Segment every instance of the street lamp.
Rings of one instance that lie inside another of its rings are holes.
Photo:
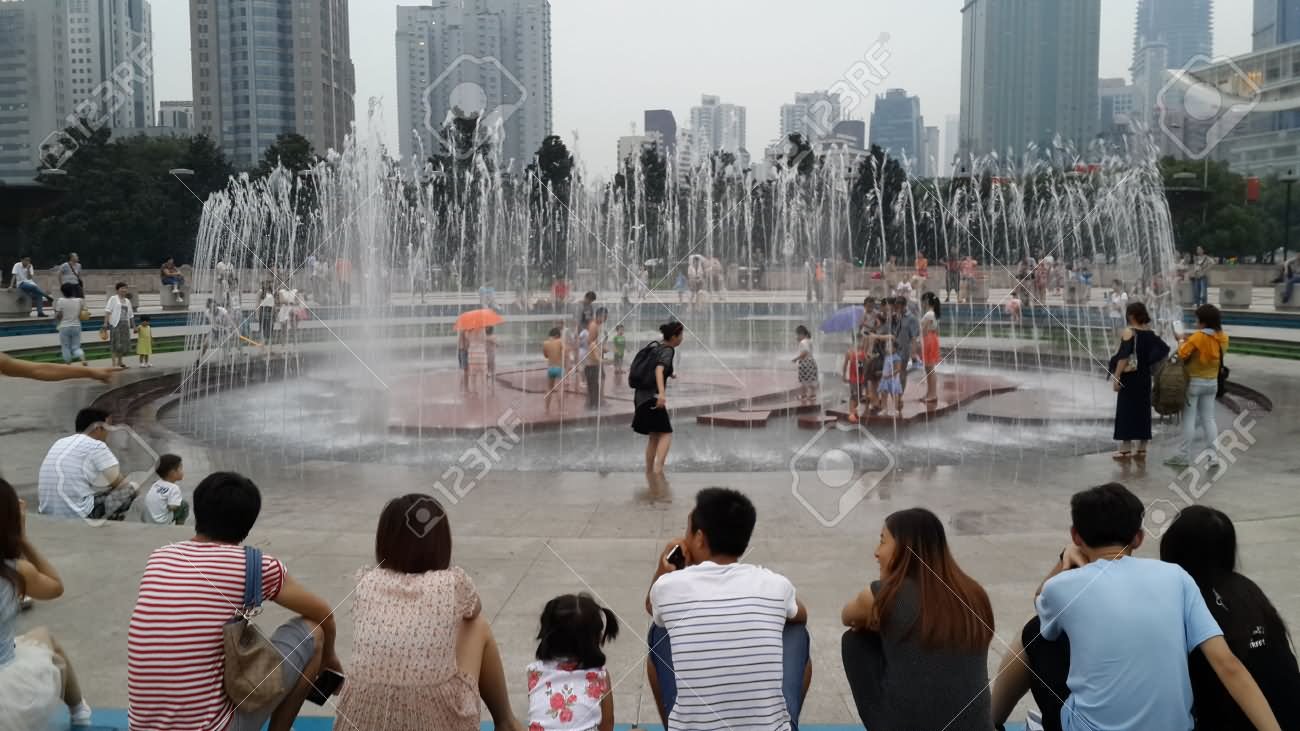
[[[196,174],[192,169],[180,168],[170,169],[168,174],[177,177],[192,177]]]
[[[1289,247],[1290,231],[1290,217],[1292,193],[1292,189],[1294,185],[1300,178],[1295,174],[1293,170],[1288,170],[1286,174],[1278,179],[1287,186],[1287,191],[1286,204],[1284,210],[1284,241],[1282,255],[1282,260],[1285,262],[1287,258],[1287,251]]]

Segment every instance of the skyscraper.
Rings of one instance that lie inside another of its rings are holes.
[[[958,154],[960,134],[960,116],[950,114],[945,117],[944,138],[944,158],[941,162],[941,174],[947,177],[953,176],[955,169],[954,162]]]
[[[141,129],[152,126],[155,109],[152,52],[151,6],[146,0],[68,0],[68,42],[70,86],[74,106],[104,99],[95,89],[108,80],[120,90],[112,99],[112,109],[103,110],[108,117],[104,125],[115,129]]]
[[[781,107],[781,137],[785,138],[794,133],[800,133],[810,142],[830,136],[836,124],[842,120],[843,113],[840,95],[821,90],[809,93],[796,93],[794,104],[786,104]]]
[[[646,110],[644,114],[644,127],[646,136],[655,140],[667,159],[672,159],[675,154],[677,144],[678,130],[674,114],[670,110],[660,109],[658,110]]]
[[[1081,149],[1095,137],[1098,123],[1098,77],[1100,34],[1100,0],[968,0],[963,8],[962,74],[960,155],[982,155],[995,151],[1020,157],[1029,143],[1049,146],[1057,138]]]
[[[492,142],[503,166],[512,162],[517,169],[528,164],[546,136],[551,134],[553,121],[550,0],[438,0],[430,6],[397,7],[397,55],[400,149],[407,160],[415,153],[417,134],[427,157],[440,149],[435,137],[447,121],[453,108],[460,107],[463,114],[480,113],[486,124],[484,138]]]
[[[1252,51],[1259,51],[1294,42],[1300,41],[1300,0],[1254,0]]]
[[[1168,48],[1168,63],[1172,69],[1181,69],[1198,56],[1210,57],[1213,52],[1213,0],[1139,0],[1134,41],[1134,65],[1138,60],[1138,54],[1145,45],[1157,42],[1165,44]]]
[[[354,121],[355,70],[350,56],[348,0],[190,0],[192,75],[197,130],[210,136],[236,165],[253,165],[281,133],[297,133],[310,140],[319,155],[331,148],[341,149]]]
[[[12,184],[33,182],[38,168],[38,151],[42,142],[51,134],[68,126],[67,116],[72,112],[67,37],[67,0],[7,0],[0,3],[0,68],[7,69],[0,77],[0,137],[0,180]]]
[[[733,153],[746,148],[746,107],[722,103],[720,97],[713,95],[703,95],[699,106],[693,107],[691,111],[691,127],[697,135],[695,154],[706,157],[714,151],[723,150]],[[708,145],[708,150],[701,150],[700,145]]]
[[[888,89],[885,94],[877,97],[870,121],[870,145],[880,147],[891,157],[901,161],[911,159],[914,171],[924,175],[925,163],[925,124],[922,116],[919,97],[909,96],[905,89]]]
[[[923,176],[928,177],[937,177],[941,175],[941,164],[943,152],[941,148],[941,137],[939,128],[935,126],[925,126],[924,131],[924,161]]]

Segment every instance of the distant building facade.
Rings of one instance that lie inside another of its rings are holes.
[[[455,97],[468,88],[481,110],[461,109],[462,113],[482,113],[486,124],[500,125],[490,134],[502,165],[521,169],[529,163],[553,126],[551,44],[551,9],[549,0],[438,0],[429,6],[402,6],[397,8],[397,53],[400,147],[403,158],[408,159],[415,153],[418,138],[427,156],[440,149],[435,137],[449,119],[455,107],[467,100]]]
[[[941,135],[938,126],[928,126],[924,128],[923,158],[925,164],[921,174],[925,177],[939,177],[942,173],[941,163],[943,152],[941,145]]]
[[[656,110],[646,110],[644,114],[644,129],[647,137],[654,139],[668,159],[672,159],[676,152],[678,131],[675,116],[670,110],[660,109]]]
[[[1209,58],[1213,52],[1213,0],[1139,0],[1138,4],[1134,43],[1134,65],[1141,49],[1151,43],[1164,43],[1168,49],[1167,61],[1170,69],[1181,69],[1199,56]]]
[[[281,133],[297,133],[310,140],[316,152],[323,155],[330,148],[341,150],[355,120],[355,70],[350,56],[348,0],[263,0],[253,3],[242,0],[190,0],[192,75],[197,130],[210,136],[236,165],[252,166]]]
[[[811,142],[832,135],[836,124],[842,120],[843,114],[841,99],[839,94],[825,91],[816,91],[807,93],[797,93],[793,104],[786,104],[781,107],[781,137],[787,137],[791,134],[798,133]]]
[[[702,95],[701,104],[691,109],[690,125],[697,135],[695,141],[697,145],[703,143],[709,146],[704,158],[711,152],[721,150],[735,153],[746,148],[747,125],[746,120],[746,107],[724,103],[715,95]]]
[[[1019,157],[1031,143],[1047,148],[1057,139],[1083,150],[1097,134],[1099,101],[1097,92],[1100,38],[1100,0],[965,0],[963,20],[960,154],[964,157],[985,155],[992,152]]]
[[[194,105],[192,101],[161,101],[159,109],[157,126],[174,129],[192,129],[194,125]]]
[[[1252,51],[1267,50],[1277,46],[1289,44],[1300,40],[1300,0],[1254,0],[1253,17]]]
[[[866,149],[867,139],[867,131],[866,122],[859,120],[844,120],[837,123],[834,127],[832,133],[834,137],[850,140],[857,149]]]
[[[923,172],[924,163],[925,126],[919,97],[910,95],[903,89],[888,89],[886,93],[877,97],[871,118],[869,141],[872,146],[879,147],[894,159],[912,161],[914,172]]]

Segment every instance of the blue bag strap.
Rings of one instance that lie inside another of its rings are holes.
[[[250,546],[245,546],[245,579],[243,609],[259,609],[263,602],[262,571],[262,552],[257,548]]]

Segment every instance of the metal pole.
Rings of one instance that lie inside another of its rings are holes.
[[[1284,211],[1284,242],[1282,256],[1283,263],[1287,260],[1287,252],[1289,248],[1291,212],[1292,192],[1294,181],[1287,181],[1287,194],[1286,203]]]

